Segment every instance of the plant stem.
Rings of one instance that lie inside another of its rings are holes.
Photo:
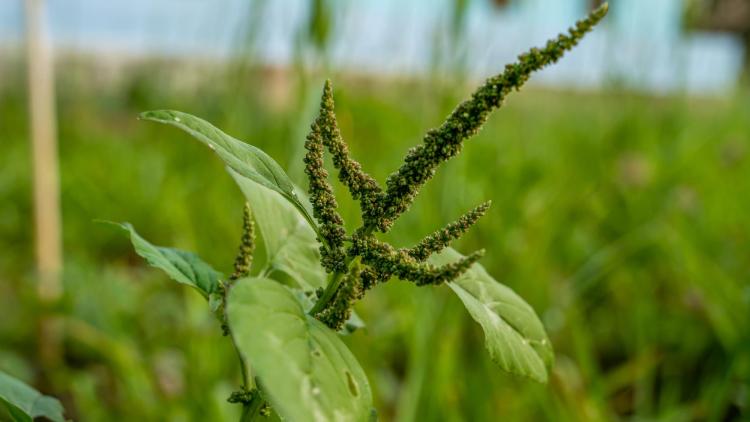
[[[249,403],[243,403],[243,407],[240,419],[240,422],[246,422],[253,421],[259,418],[261,410],[265,402],[260,395],[259,391],[250,373],[250,369],[240,351],[232,335],[231,330],[227,322],[227,329],[240,364],[242,379],[242,386],[245,391],[250,391],[256,388],[256,392]],[[224,312],[224,319],[226,324],[227,318],[226,296],[225,296],[223,312]],[[232,282],[227,286],[226,295],[234,283]]]
[[[243,408],[240,420],[240,422],[250,422],[259,419],[261,416],[260,412],[263,406],[264,402],[260,395],[256,394],[252,399],[250,403],[243,404]]]
[[[316,302],[309,312],[309,315],[313,316],[324,309],[333,298],[338,290],[345,274],[349,271],[349,267],[356,257],[347,256],[345,262],[346,271],[336,271],[331,274],[327,285],[321,297]],[[374,227],[372,226],[364,226],[362,232],[364,236],[371,234]]]
[[[232,342],[236,353],[238,357],[240,365],[242,377],[242,385],[247,389],[251,388],[253,383],[249,373],[249,369],[236,344],[233,339]]]
[[[308,313],[313,316],[324,309],[333,298],[339,287],[343,278],[344,273],[337,271],[330,275],[329,281],[321,297],[316,302],[313,307]],[[348,256],[345,262],[347,269],[352,260]]]

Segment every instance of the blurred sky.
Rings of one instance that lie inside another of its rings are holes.
[[[474,77],[485,77],[495,73],[519,53],[563,31],[586,12],[587,0],[517,0],[501,10],[487,0],[470,0],[465,27],[458,39],[450,37],[453,0],[359,0],[355,2],[333,0],[333,28],[328,58],[334,66],[360,72],[395,74],[423,74],[441,66],[463,71]],[[109,55],[195,56],[222,59],[238,52],[252,51],[255,58],[267,64],[286,65],[293,58],[306,24],[310,2],[306,0],[251,1],[239,0],[47,0],[50,32],[58,51],[81,51]],[[539,74],[535,83],[589,88],[615,81],[646,90],[724,94],[738,81],[743,59],[742,43],[731,34],[680,31],[683,0],[613,0],[606,24],[599,28],[561,63]],[[2,0],[0,4],[0,46],[18,44],[23,36],[23,0]]]

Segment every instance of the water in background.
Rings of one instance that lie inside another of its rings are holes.
[[[463,28],[458,37],[450,37],[452,0],[360,0],[355,3],[335,0],[334,23],[327,58],[333,66],[355,71],[385,74],[425,74],[443,66],[480,78],[495,73],[531,45],[539,45],[585,14],[587,0],[530,0],[511,2],[511,6],[499,10],[486,0],[474,0],[469,6]],[[252,54],[255,59],[271,65],[287,65],[301,50],[299,40],[307,22],[310,2],[306,0],[265,1],[225,0],[139,0],[117,1],[78,0],[48,0],[51,33],[57,50],[93,52],[97,54],[136,56],[150,55],[187,56],[222,59],[235,54]],[[639,89],[664,92],[685,90],[692,93],[724,93],[738,82],[743,62],[743,48],[739,39],[731,34],[681,31],[682,0],[622,0],[613,2],[611,13],[604,25],[592,34],[561,63],[539,74],[535,83],[594,88],[610,82],[622,83]],[[23,32],[23,0],[0,1],[0,45],[20,42]]]

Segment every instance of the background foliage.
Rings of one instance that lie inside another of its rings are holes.
[[[356,308],[369,327],[345,339],[371,380],[378,409],[383,420],[613,420],[628,418],[671,420],[738,420],[750,416],[750,259],[750,160],[750,103],[746,89],[727,100],[641,96],[613,89],[599,94],[531,90],[515,93],[478,136],[467,143],[464,153],[441,169],[389,236],[396,245],[408,245],[484,200],[493,199],[491,211],[456,246],[464,252],[486,247],[485,267],[529,302],[542,317],[558,355],[548,387],[499,372],[484,351],[482,333],[448,289],[415,287],[394,281],[376,289]],[[452,81],[370,80],[339,74],[284,73],[241,66],[203,70],[203,81],[189,84],[174,79],[179,63],[155,62],[140,65],[116,83],[98,83],[90,66],[64,62],[57,75],[65,253],[65,299],[57,309],[46,309],[37,303],[33,292],[30,166],[23,69],[11,66],[0,84],[0,251],[0,368],[60,397],[75,420],[105,420],[114,413],[124,420],[218,420],[234,418],[237,410],[225,400],[240,381],[233,352],[199,295],[167,281],[161,273],[144,265],[118,230],[92,220],[130,221],[151,241],[197,252],[220,271],[230,272],[241,223],[243,197],[218,159],[179,131],[135,120],[138,111],[173,107],[205,118],[232,135],[263,148],[303,183],[303,139],[314,114],[324,76],[336,81],[337,114],[343,135],[367,170],[383,181],[408,148],[418,142],[425,130],[436,125],[471,88]],[[39,353],[40,315],[54,315],[65,333],[58,353]],[[343,218],[353,225],[357,219],[357,205],[341,199]],[[340,185],[338,198],[348,197]]]

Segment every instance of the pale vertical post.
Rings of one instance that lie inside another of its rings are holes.
[[[39,279],[38,292],[41,299],[47,301],[56,301],[62,294],[61,279],[62,264],[61,231],[61,214],[59,200],[59,181],[53,61],[51,47],[46,32],[45,0],[26,0],[26,32],[29,100],[30,131],[33,154],[33,187],[36,259]]]

